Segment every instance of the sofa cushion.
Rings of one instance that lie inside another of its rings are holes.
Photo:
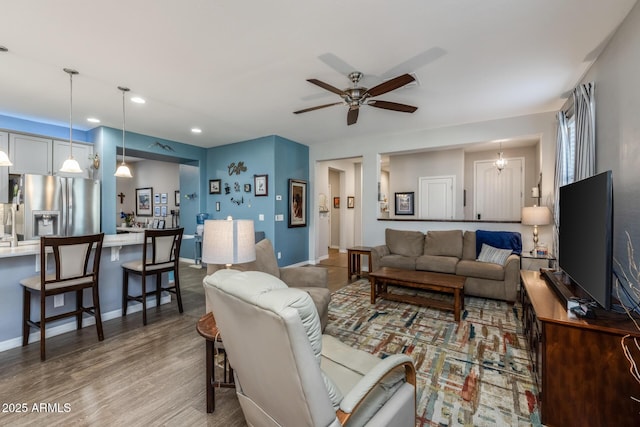
[[[387,267],[414,270],[416,269],[416,261],[417,257],[413,256],[406,256],[391,254],[393,255],[388,255],[381,258],[379,267]]]
[[[449,230],[445,231],[428,231],[425,237],[424,246],[424,255],[442,256],[462,258],[463,246],[463,235],[461,230]]]
[[[476,254],[479,255],[482,247],[482,244],[485,243],[496,248],[507,249],[511,249],[514,254],[520,255],[522,248],[521,236],[519,232],[494,231],[476,230]]]
[[[424,238],[424,233],[417,231],[411,231],[387,229],[385,231],[385,242],[392,254],[394,254],[411,257],[416,257],[423,254]]]
[[[484,262],[493,263],[503,266],[506,264],[507,259],[512,253],[511,249],[503,249],[495,248],[486,244],[482,244],[482,248],[477,260],[480,262]]]
[[[424,255],[416,258],[416,270],[455,274],[456,270],[456,266],[460,258],[445,256]]]
[[[456,267],[456,274],[461,276],[503,281],[505,274],[505,270],[503,266],[497,264],[480,262],[473,260],[460,260]]]
[[[478,254],[476,250],[476,235],[475,231],[465,231],[463,238],[463,252],[462,259],[467,260],[474,260],[477,258]]]

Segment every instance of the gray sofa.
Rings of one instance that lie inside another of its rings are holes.
[[[514,254],[509,255],[504,266],[498,264],[477,261],[476,231],[449,230],[445,231],[429,231],[425,234],[418,231],[412,231],[385,229],[385,244],[371,248],[373,272],[382,267],[391,267],[412,270],[419,270],[460,275],[466,277],[464,291],[466,295],[504,300],[512,302],[516,300],[519,283],[520,257]]]

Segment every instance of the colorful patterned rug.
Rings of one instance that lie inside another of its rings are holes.
[[[417,426],[540,426],[540,416],[537,407],[537,390],[531,373],[525,339],[522,330],[520,305],[473,297],[465,297],[465,310],[459,325],[452,319],[454,313],[379,299],[374,306],[370,304],[370,287],[367,280],[360,280],[333,293],[329,309],[329,321],[325,333],[337,337],[348,344],[383,358],[390,354],[405,353],[413,358],[417,371]],[[417,293],[408,289],[394,288],[395,293]],[[450,296],[429,294],[430,297],[448,298]]]

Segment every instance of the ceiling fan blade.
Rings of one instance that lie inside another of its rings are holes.
[[[367,103],[367,105],[372,106],[378,108],[396,111],[402,112],[411,113],[415,112],[418,108],[418,107],[393,102],[378,100],[372,100]]]
[[[415,79],[414,77],[408,74],[404,74],[397,77],[382,83],[369,89],[365,94],[372,97],[378,96],[385,93],[392,91],[414,81]]]
[[[307,81],[320,87],[324,89],[337,94],[341,96],[347,96],[347,95],[344,91],[337,88],[333,86],[316,79],[307,79]]]
[[[355,106],[357,107],[351,107],[348,112],[347,117],[347,124],[350,125],[355,124],[357,121],[359,113],[359,107]]]
[[[443,49],[439,47],[433,47],[422,52],[388,70],[380,76],[385,79],[406,72],[414,72],[445,55],[447,52]]]
[[[343,104],[343,102],[336,102],[334,103],[326,104],[318,106],[308,108],[301,110],[295,111],[294,114],[298,114],[316,110],[332,106],[336,105]]]

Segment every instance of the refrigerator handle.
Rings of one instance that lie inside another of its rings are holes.
[[[59,178],[61,182],[61,198],[62,196],[61,205],[61,214],[62,220],[60,226],[60,233],[63,237],[68,235],[69,226],[68,224],[69,218],[69,213],[70,205],[72,201],[69,189],[69,180],[65,178]]]

